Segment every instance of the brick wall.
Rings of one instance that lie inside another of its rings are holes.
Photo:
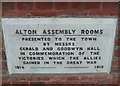
[[[90,2],[92,3],[86,2],[45,2],[4,2],[2,4],[2,17],[52,17],[50,16],[55,17],[118,17],[118,2]],[[62,83],[71,84],[116,84],[120,83],[119,81],[118,83],[118,73],[120,73],[120,71],[117,69],[119,68],[118,64],[120,61],[120,54],[119,56],[120,50],[120,37],[119,35],[120,31],[119,26],[120,28],[120,24],[118,22],[118,26],[116,34],[115,42],[113,59],[112,63],[111,72],[110,74],[89,74],[71,75],[13,75],[9,76],[7,67],[5,51],[4,43],[2,37],[2,29],[0,29],[0,65],[2,65],[2,80],[3,84],[12,84],[7,86],[11,86],[13,84],[18,84],[22,83],[27,85],[24,86],[30,86],[30,84],[38,83],[43,84],[64,84]],[[116,85],[111,85],[114,86]],[[119,14],[120,16],[120,13]]]

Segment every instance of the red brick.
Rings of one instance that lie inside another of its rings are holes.
[[[6,55],[5,51],[2,51],[2,60],[6,60]]]
[[[39,82],[43,81],[47,81],[45,82],[50,81],[51,77],[47,76],[41,77],[41,75],[33,75],[35,76],[29,75],[30,76],[26,77],[26,81],[27,80],[31,81],[29,82],[34,81]],[[52,76],[52,78],[53,78],[53,77]],[[21,79],[22,79],[22,78],[21,77]]]
[[[1,50],[3,51],[0,51],[0,56],[1,60],[6,60],[6,58],[5,51]]]
[[[65,10],[69,9],[69,7],[70,3],[68,2],[55,2],[54,5],[55,6],[55,10]]]
[[[113,3],[103,3],[103,5],[99,5],[102,3],[96,2],[92,3],[88,2],[90,3],[86,2],[88,3],[84,2],[85,3],[81,2],[73,2],[75,3],[71,2],[73,3],[67,2],[54,2],[54,6],[53,4],[52,2],[37,2],[35,3],[34,1],[34,11],[33,8],[33,3],[31,2],[20,2],[16,3],[18,4],[18,9],[20,10],[16,11],[18,10],[14,11],[9,11],[11,12],[6,11],[6,13],[3,9],[3,16],[8,16],[6,17],[15,16],[21,17],[22,15],[23,17],[30,16],[45,16],[43,15],[47,16],[46,15],[48,16],[49,15],[48,12],[40,13],[42,11],[40,10],[45,11],[45,10],[49,11],[50,15],[53,16],[57,16],[55,15],[53,15],[53,12],[52,15],[51,14],[51,10],[52,11],[55,9],[55,11],[58,16],[60,15],[77,16],[101,16],[99,15],[104,16],[111,16],[115,15],[113,14],[118,15],[116,14],[117,12],[116,10],[115,12],[116,9],[115,10],[111,11],[112,10],[107,8],[111,8],[110,7],[114,9],[115,8],[116,8],[117,4],[116,2],[115,5],[113,1]],[[35,14],[36,15],[31,15],[31,13]],[[57,10],[61,10],[63,12],[61,12]],[[22,11],[24,10],[26,11],[27,12]],[[27,11],[25,10],[29,10],[30,11]],[[54,7],[54,9],[52,8]],[[109,5],[110,4],[112,5]]]
[[[27,81],[22,81],[18,80],[20,81],[12,80],[4,80],[2,81],[3,85],[4,86],[30,86]],[[18,76],[18,78],[19,78],[19,77]]]
[[[41,11],[37,12],[31,12],[31,15],[34,16],[44,16],[48,17],[52,16],[56,16],[56,13],[53,11]]]
[[[119,84],[118,79],[119,81],[118,77],[117,75],[117,77],[113,77],[107,81],[109,84]],[[120,85],[116,85],[114,86],[118,86]]]
[[[3,49],[3,40],[4,39],[0,38],[0,49]]]
[[[67,77],[67,80],[71,80],[69,81],[75,80],[79,80],[79,78],[78,77],[74,77],[70,76],[72,77]]]
[[[3,61],[0,61],[0,68],[2,71],[2,67]]]
[[[22,86],[20,85],[25,86],[29,86],[28,82],[26,81],[16,81],[18,82],[14,81],[10,83],[13,85],[11,86]]]
[[[2,12],[2,16],[5,17],[14,17],[12,16],[17,17],[18,17],[18,11],[14,11],[6,10],[8,11],[4,10]],[[19,12],[20,14],[20,11]]]
[[[90,84],[95,84],[96,83],[96,79],[92,77],[91,79],[89,76],[85,76],[87,77],[85,79],[81,78],[77,80],[69,80],[63,81],[60,83],[73,84],[87,84],[85,83]],[[83,77],[82,75],[81,77]]]
[[[93,10],[89,11],[85,11],[84,16],[92,16],[92,17],[96,16],[96,17],[101,15],[101,12],[98,10]]]
[[[44,82],[30,82],[30,85],[33,86],[46,86]]]
[[[70,5],[70,9],[74,9],[72,10],[77,11],[75,10],[79,11],[77,10],[83,9],[83,3],[81,2],[71,2]]]
[[[4,56],[3,55],[2,56],[3,52],[4,51],[0,51],[0,57]]]
[[[116,11],[118,11],[118,3],[116,2],[104,2],[103,5],[103,9],[101,10],[110,10],[110,9],[115,12]]]
[[[120,18],[118,18],[118,23],[117,32],[118,30],[117,34],[120,34]]]
[[[6,80],[4,80],[3,78],[2,83],[6,84],[10,84],[10,81]]]
[[[97,84],[109,84],[109,86],[119,86],[117,85],[118,83],[118,79],[111,80],[107,79],[103,79],[103,80],[97,82]]]
[[[113,86],[119,86],[119,82],[117,81],[120,79],[117,78],[115,79],[113,79],[109,82],[112,84],[116,84]]]
[[[118,14],[118,3],[116,2],[104,2],[102,6],[102,15],[111,16],[119,15]]]
[[[32,2],[18,2],[17,5],[18,10],[32,10],[33,4]]]
[[[16,2],[2,2],[2,10],[16,10],[15,3]]]
[[[116,37],[115,44],[115,46],[120,46],[120,37]]]
[[[119,1],[118,6],[119,16],[120,18],[120,9],[119,11],[120,7],[120,3]]]
[[[50,10],[50,12],[53,8],[53,3],[51,2],[36,2],[36,4],[37,10],[35,11],[44,10]]]
[[[2,80],[2,86],[11,86],[10,82],[8,82],[4,80]]]
[[[31,16],[31,11],[30,10],[28,11],[29,10],[24,11],[26,10],[19,12],[17,14],[18,17],[27,17]]]
[[[113,59],[116,60],[120,60],[120,57],[118,57],[114,56]]]
[[[90,3],[92,2],[88,2],[84,4],[84,8],[85,14],[83,15],[90,16],[100,16],[101,13],[100,4],[99,2]]]
[[[120,71],[119,68],[120,70],[119,63],[120,65],[120,60],[113,60],[112,65],[111,73],[112,72],[120,72]]]
[[[2,69],[2,74],[6,74],[8,71],[7,66],[7,62],[6,61],[2,61],[0,64],[1,65],[3,66],[1,66],[2,68],[0,68],[1,69]]]
[[[118,65],[120,62],[120,60],[113,60],[112,65],[113,68],[118,68],[120,66]]]
[[[28,17],[33,16],[31,17],[36,16],[56,16],[56,13],[54,11],[44,10],[38,11],[37,9],[36,11],[30,10],[23,10],[18,12],[4,11],[3,14],[4,16],[8,16],[8,17],[12,16],[23,17]]]
[[[114,56],[116,57],[120,57],[120,50],[114,50]]]
[[[9,84],[5,83],[1,83],[3,84],[0,84],[0,86],[12,86],[12,85],[8,83]]]
[[[91,2],[86,2],[85,5],[85,10],[90,10],[88,11],[93,10],[99,10],[100,12],[100,2],[93,2],[95,3]]]
[[[2,10],[0,8],[0,15],[2,18]]]
[[[85,83],[90,84],[94,84],[101,83],[106,84],[104,83],[108,84],[111,83],[112,80],[116,79],[116,77],[110,77],[111,75],[110,76],[106,75],[107,76],[91,75],[93,76],[88,75],[84,75],[84,77],[82,76],[75,76],[80,78],[74,80],[74,79],[73,80],[69,78],[73,76],[65,77],[60,77],[62,76],[56,77],[52,76],[49,81],[46,81],[45,79],[45,81],[40,78],[38,79],[32,78],[34,79],[30,80],[26,78],[29,82],[30,83],[34,85],[37,84],[35,85],[40,84],[45,84],[43,83],[48,84],[64,84],[62,83],[67,84],[87,84]],[[18,77],[13,77],[14,79],[10,81],[12,82],[16,82],[18,79],[20,83],[21,81],[22,80]],[[116,83],[116,80],[113,82]],[[72,77],[74,78],[75,78],[76,77]]]
[[[2,86],[12,86],[12,84],[2,84]]]

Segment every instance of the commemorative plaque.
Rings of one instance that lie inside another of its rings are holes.
[[[80,73],[110,73],[112,58],[114,45],[114,41],[116,29],[117,19],[115,18],[3,18],[2,21],[3,30],[7,59],[8,69],[10,74],[26,73],[43,74],[64,74],[75,73],[73,74]]]

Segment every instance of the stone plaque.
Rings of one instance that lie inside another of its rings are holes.
[[[116,29],[117,19],[115,18],[3,18],[2,22],[5,45],[6,52],[7,58],[8,69],[10,74],[22,73],[49,74],[62,74],[75,73],[73,74],[80,73],[110,73],[114,45],[114,41]]]

